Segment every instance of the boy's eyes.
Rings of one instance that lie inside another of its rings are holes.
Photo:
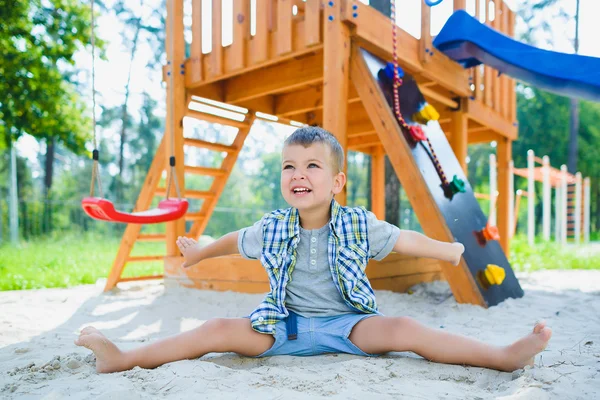
[[[308,166],[309,168],[314,167],[320,168],[319,167],[318,165],[314,163],[310,163]],[[291,165],[286,165],[282,168],[285,170],[286,169],[293,168],[293,166]]]

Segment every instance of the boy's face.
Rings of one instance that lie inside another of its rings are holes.
[[[300,210],[313,210],[321,208],[328,210],[334,194],[341,192],[346,180],[345,175],[334,168],[332,155],[329,147],[322,143],[315,143],[306,148],[301,145],[290,145],[284,147],[282,154],[281,190],[284,198],[288,204]]]

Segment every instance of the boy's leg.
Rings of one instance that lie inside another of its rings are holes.
[[[408,317],[387,317],[377,316],[362,320],[354,327],[349,338],[353,343],[366,353],[377,354],[393,351],[412,351],[427,359],[435,362],[483,367],[506,371],[513,371],[533,364],[533,357],[545,348],[553,332],[542,323],[536,324],[532,333],[508,346],[501,347],[487,344],[477,340],[454,334],[441,330],[429,328]]]
[[[121,351],[99,331],[91,326],[83,329],[75,344],[92,350],[96,356],[96,368],[98,372],[116,372],[130,369],[136,366],[144,368],[153,368],[169,362],[199,357],[210,352],[233,352],[248,356],[257,356],[269,349],[275,343],[272,335],[258,333],[251,328],[250,320],[245,318],[225,319],[211,319],[195,329],[128,351]]]

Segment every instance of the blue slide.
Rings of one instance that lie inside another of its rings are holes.
[[[519,42],[483,24],[463,10],[458,10],[450,17],[433,43],[436,48],[444,53],[450,58],[468,68],[478,65],[482,63],[516,79],[556,94],[600,102],[600,58],[555,52],[541,49]]]

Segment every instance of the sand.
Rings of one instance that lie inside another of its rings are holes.
[[[0,398],[13,399],[139,399],[150,398],[189,399],[294,399],[317,398],[362,399],[367,398],[424,399],[600,399],[600,271],[547,271],[518,275],[526,294],[522,299],[511,299],[487,310],[476,306],[456,304],[445,281],[416,286],[412,295],[377,291],[381,312],[391,316],[411,316],[428,325],[467,335],[499,345],[507,344],[529,332],[536,321],[545,319],[554,332],[548,348],[535,358],[535,367],[508,373],[479,368],[431,363],[412,353],[391,353],[377,359],[343,354],[308,357],[281,356],[261,359],[244,358],[233,354],[209,354],[199,359],[174,362],[152,370],[136,369],[122,373],[96,374],[94,356],[84,348],[77,347],[72,343],[81,328],[90,324],[100,329],[119,346],[126,349],[191,329],[214,317],[235,317],[247,315],[264,296],[226,292],[201,291],[165,285],[162,281],[129,283],[107,294],[102,293],[103,282],[66,289],[0,292]]]

